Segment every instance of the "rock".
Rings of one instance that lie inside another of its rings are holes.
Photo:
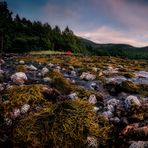
[[[95,75],[85,72],[84,71],[80,77],[82,79],[87,80],[90,81],[88,80],[93,80],[97,77]]]
[[[16,84],[21,85],[25,83],[25,81],[29,80],[28,79],[25,73],[21,72],[17,72],[19,73],[16,73],[11,76],[11,80]]]
[[[4,88],[3,84],[0,84],[0,92],[4,90]]]
[[[109,111],[114,112],[115,111],[115,107],[119,104],[119,100],[115,99],[109,99],[111,100],[107,101],[107,108]]]
[[[12,118],[14,119],[18,117],[19,115],[20,117],[20,112],[21,114],[20,109],[14,109]]]
[[[94,137],[87,137],[87,140],[88,148],[98,148],[98,143],[96,138]]]
[[[49,77],[45,77],[44,79],[43,77],[43,81],[46,83],[51,82],[53,80]]]
[[[26,67],[28,68],[27,69],[31,71],[37,71],[37,68],[35,66],[31,65]]]
[[[5,72],[4,71],[0,69],[0,81],[3,81],[4,76]]]
[[[91,69],[95,72],[98,72],[98,68],[94,67]]]
[[[100,110],[100,108],[98,107],[94,107],[94,111],[96,112]]]
[[[99,77],[103,76],[103,72],[100,71],[98,75]]]
[[[110,111],[105,111],[105,113],[104,111],[102,115],[109,119],[110,118],[114,117],[113,116],[112,112]]]
[[[11,126],[12,124],[12,120],[10,118],[6,118],[4,119],[7,126]]]
[[[125,105],[127,109],[128,109],[134,106],[139,107],[141,106],[141,104],[138,98],[135,96],[129,95],[131,96],[128,96],[125,100]]]
[[[77,93],[70,93],[72,94],[68,95],[68,98],[71,99],[77,99],[78,98]]]
[[[148,72],[144,71],[138,71],[140,72],[136,72],[135,75],[136,77],[147,78],[148,78]]]
[[[70,72],[71,76],[75,77],[76,76],[76,72],[74,71],[72,71]]]
[[[49,72],[49,69],[45,67],[41,70],[41,75],[44,76]]]
[[[115,124],[116,124],[120,122],[120,119],[117,117],[113,117],[115,118],[111,118],[110,121],[111,121]]]
[[[148,148],[148,141],[136,141],[132,142],[132,144],[128,147],[131,148]]]
[[[66,71],[66,69],[64,68],[62,68],[62,71]]]
[[[28,104],[24,104],[21,108],[21,112],[20,110],[21,114],[23,114],[27,113],[30,108],[30,105]]]
[[[0,59],[0,65],[6,64],[4,63],[6,62],[2,59]]]
[[[69,66],[69,69],[73,71],[74,69],[74,67],[73,66]]]
[[[47,65],[51,68],[54,67],[54,64],[50,63]]]
[[[90,95],[89,100],[88,98],[89,103],[93,104],[93,105],[97,103],[97,100],[95,95]]]
[[[26,63],[22,60],[20,60],[19,63],[20,64],[24,65]]]

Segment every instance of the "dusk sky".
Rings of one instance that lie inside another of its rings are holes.
[[[51,26],[58,25],[62,30],[67,25],[73,30],[76,35],[86,38],[98,43],[125,43],[140,47],[144,46],[148,46],[148,0],[6,0],[8,4],[10,10],[14,12],[14,15],[18,13],[21,17],[25,17],[32,20],[38,20],[44,22],[48,22]]]

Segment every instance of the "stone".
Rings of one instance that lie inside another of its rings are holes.
[[[31,71],[37,71],[37,68],[33,65],[29,65],[31,66],[27,66],[27,69]]]
[[[88,80],[92,80],[96,79],[96,76],[92,74],[85,72],[84,71],[80,77],[82,79],[87,80],[90,81]]]
[[[4,88],[3,84],[0,84],[0,92],[4,90]]]
[[[94,137],[92,137],[88,136],[87,139],[88,148],[98,148],[98,143],[96,138]]]
[[[129,148],[148,148],[148,141],[133,141],[131,145],[130,144]]]
[[[54,67],[54,64],[50,63],[47,65],[51,68]]]
[[[148,78],[148,72],[144,71],[138,71],[140,72],[136,72],[135,75],[136,77],[147,78]]]
[[[89,103],[93,104],[94,106],[97,102],[97,100],[95,95],[90,95],[89,100],[88,98]]]
[[[0,59],[0,65],[6,64],[4,63],[6,62],[2,59]]]
[[[140,107],[141,105],[141,104],[138,98],[136,97],[138,96],[133,96],[131,95],[127,97],[124,102],[125,102],[125,105],[127,109],[131,108],[133,106]]]
[[[75,77],[76,76],[76,72],[74,71],[72,71],[70,72],[71,76]]]
[[[14,119],[18,117],[19,115],[20,117],[20,112],[21,114],[20,109],[16,108],[17,109],[14,109],[12,118]]]
[[[7,126],[11,126],[12,124],[12,120],[9,118],[5,118],[4,120]]]
[[[117,117],[113,117],[115,118],[111,118],[110,121],[111,121],[115,124],[116,124],[120,122],[120,119]]]
[[[119,100],[115,99],[109,99],[111,100],[107,101],[107,108],[109,111],[114,112],[115,110],[115,105],[116,107],[119,103]]]
[[[69,69],[73,71],[74,69],[74,67],[73,66],[69,66]]]
[[[95,107],[93,108],[95,112],[99,111],[101,109],[99,107]]]
[[[24,104],[21,108],[21,112],[20,110],[21,114],[23,114],[27,113],[30,108],[30,105],[28,104]]]
[[[94,67],[91,69],[95,72],[98,72],[98,68]]]
[[[19,64],[24,65],[25,63],[22,59],[21,61],[20,59]]]
[[[43,77],[43,81],[46,83],[51,82],[53,80],[49,77],[45,77],[44,79]]]
[[[70,93],[72,94],[68,95],[68,98],[71,99],[77,99],[78,98],[77,93]]]
[[[108,118],[108,119],[113,117],[113,115],[111,111],[105,111],[105,113],[104,111],[102,115]]]
[[[13,74],[11,77],[12,82],[16,84],[21,85],[25,83],[25,81],[29,80],[28,79],[25,73],[21,72],[20,72]]]
[[[41,75],[44,76],[49,72],[49,69],[45,67],[41,70]]]

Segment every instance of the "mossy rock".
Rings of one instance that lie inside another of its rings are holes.
[[[100,126],[97,119],[94,111],[92,105],[87,102],[89,101],[86,101],[78,99],[79,100],[60,102],[51,106],[43,108],[43,110],[38,113],[32,114],[29,115],[22,119],[15,128],[13,132],[14,141],[14,145],[18,147],[24,145],[24,147],[29,147],[31,148],[38,147],[42,148],[47,147],[62,147],[66,148],[73,147],[81,148],[82,147],[86,147],[87,139],[88,136],[92,136],[97,138],[99,142],[103,142],[104,140],[108,139],[108,132],[110,131],[110,127],[108,127]]]
[[[130,81],[123,81],[121,86],[122,86],[123,91],[129,92],[132,93],[138,93],[139,89],[138,85],[137,85]]]
[[[25,85],[23,86],[12,86],[14,87],[9,89],[4,93],[4,97],[8,99],[8,101],[5,101],[3,105],[4,107],[4,113],[9,114],[9,112],[10,112],[15,108],[20,108],[22,105],[27,104],[33,105],[32,106],[41,102],[44,102],[44,97],[42,93],[42,87],[44,86],[40,85]]]

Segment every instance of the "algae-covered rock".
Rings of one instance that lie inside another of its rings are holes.
[[[44,97],[42,93],[42,85],[30,85],[26,86],[15,86],[7,90],[6,91],[4,95],[8,100],[3,103],[4,109],[4,113],[7,117],[8,114],[10,117],[10,113],[15,111],[13,111],[13,110],[21,108],[23,105],[28,104],[33,106],[33,105],[37,104],[42,101],[42,102],[44,101]]]
[[[45,107],[43,110],[38,113],[32,114],[31,114],[20,121],[16,127],[13,132],[14,139],[14,144],[19,147],[23,143],[25,147],[38,147],[42,148],[47,147],[82,147],[86,147],[88,141],[88,137],[94,137],[95,141],[95,143],[99,142],[99,144],[107,140],[108,138],[108,133],[110,130],[110,128],[99,125],[94,111],[92,105],[87,102],[89,101],[85,101],[77,99],[78,100],[60,102],[54,105]]]

